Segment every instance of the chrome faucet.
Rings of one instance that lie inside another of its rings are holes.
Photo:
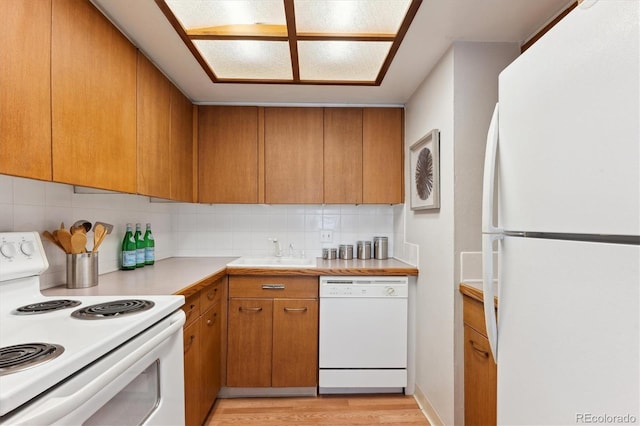
[[[277,257],[281,257],[282,255],[282,249],[280,243],[276,237],[272,237],[274,238],[268,238],[268,240],[273,242],[275,246],[275,251],[274,255]]]

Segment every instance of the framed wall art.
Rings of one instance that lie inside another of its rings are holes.
[[[438,129],[433,129],[419,140],[410,146],[410,176],[411,194],[410,201],[412,210],[416,210],[439,209],[439,133]]]

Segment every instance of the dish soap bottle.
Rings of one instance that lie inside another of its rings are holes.
[[[132,225],[129,223],[127,223],[126,228],[126,232],[123,241],[122,245],[121,260],[121,270],[132,270],[136,268],[136,242],[133,235],[132,229]]]
[[[140,268],[145,266],[145,243],[143,235],[141,231],[141,224],[137,222],[136,226],[136,230],[134,236],[135,241],[136,245],[136,268]]]
[[[151,229],[151,224],[147,222],[146,227],[146,231],[144,236],[145,248],[145,265],[153,265],[155,261],[155,243],[153,235]]]

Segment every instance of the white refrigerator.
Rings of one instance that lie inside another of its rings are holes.
[[[499,75],[499,99],[489,128],[484,172],[483,233],[485,312],[487,330],[498,373],[498,424],[510,425],[633,424],[640,423],[640,83],[640,0],[585,0]],[[497,248],[499,254],[498,271],[493,271],[491,252]],[[493,298],[485,295],[499,295],[497,322],[493,313]]]

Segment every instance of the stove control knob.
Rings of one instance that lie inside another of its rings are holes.
[[[0,245],[0,253],[5,257],[9,259],[13,258],[15,256],[16,252],[14,244],[10,242],[7,242]]]
[[[391,287],[387,287],[386,290],[386,295],[389,296],[394,296],[396,295],[396,291],[395,288]]]
[[[34,252],[34,247],[33,242],[29,241],[25,241],[21,243],[20,248],[23,254],[27,256],[31,256]]]

